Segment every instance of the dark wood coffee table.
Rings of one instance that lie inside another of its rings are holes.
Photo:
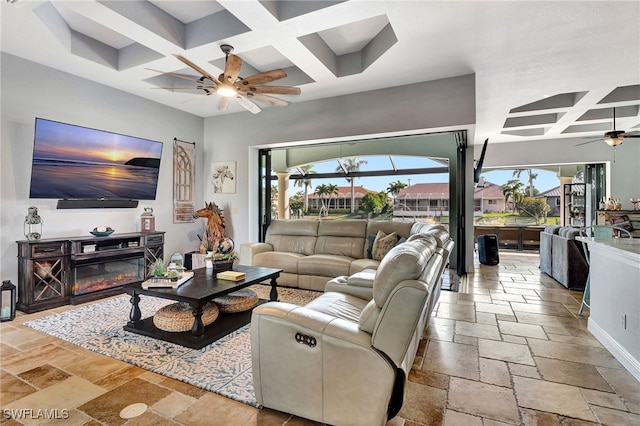
[[[124,330],[170,342],[183,346],[195,349],[200,349],[234,331],[250,322],[252,310],[230,314],[221,313],[214,322],[205,327],[202,318],[204,306],[213,299],[270,279],[271,286],[270,300],[274,301],[278,299],[277,288],[277,279],[282,270],[277,269],[239,265],[235,265],[232,270],[246,273],[245,279],[240,281],[218,280],[215,272],[211,269],[201,268],[194,270],[194,277],[176,289],[168,288],[155,288],[143,289],[141,283],[125,285],[125,289],[131,297],[130,301],[132,305],[128,323],[124,326]],[[194,319],[194,324],[191,331],[183,332],[168,332],[157,328],[153,322],[153,317],[141,319],[142,314],[139,307],[140,295],[150,296],[187,303],[191,306]],[[259,303],[263,303],[267,300],[260,300]]]

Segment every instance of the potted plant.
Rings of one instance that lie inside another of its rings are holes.
[[[158,278],[164,277],[165,273],[165,266],[162,258],[155,258],[155,260],[148,266],[149,275]]]
[[[228,270],[232,269],[233,263],[239,257],[235,251],[231,251],[227,253],[209,251],[206,256],[205,260],[207,267],[211,266],[214,270],[219,272]]]

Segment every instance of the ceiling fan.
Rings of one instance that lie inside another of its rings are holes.
[[[613,130],[606,132],[602,138],[588,141],[577,145],[577,146],[599,141],[604,140],[604,142],[610,146],[615,147],[622,144],[626,138],[640,138],[640,132],[634,132],[628,133],[623,130],[616,130],[616,123],[615,106],[613,109]]]
[[[243,61],[240,57],[232,54],[233,46],[224,43],[220,47],[226,57],[224,72],[216,78],[201,67],[181,55],[173,55],[179,60],[199,73],[201,77],[197,78],[180,74],[149,69],[153,71],[190,81],[197,84],[192,86],[172,87],[160,87],[164,89],[192,89],[204,91],[206,96],[216,92],[220,97],[218,103],[218,112],[226,111],[228,104],[234,97],[240,105],[255,115],[262,110],[254,101],[278,107],[285,107],[290,103],[270,95],[276,94],[281,95],[298,95],[302,92],[299,87],[263,85],[264,84],[287,77],[287,73],[282,68],[259,73],[245,78],[239,76]]]

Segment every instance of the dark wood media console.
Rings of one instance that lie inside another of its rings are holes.
[[[24,240],[18,241],[18,294],[17,309],[26,313],[31,313],[65,305],[82,303],[106,297],[124,292],[124,285],[142,282],[147,278],[147,266],[156,258],[162,258],[164,251],[164,232],[152,232],[148,233],[126,233],[100,237],[87,236],[58,239]]]

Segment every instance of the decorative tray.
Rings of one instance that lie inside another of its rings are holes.
[[[184,283],[192,278],[194,274],[193,271],[184,271],[179,279],[163,278],[158,278],[154,277],[147,280],[142,283],[142,289],[155,288],[177,288]]]

